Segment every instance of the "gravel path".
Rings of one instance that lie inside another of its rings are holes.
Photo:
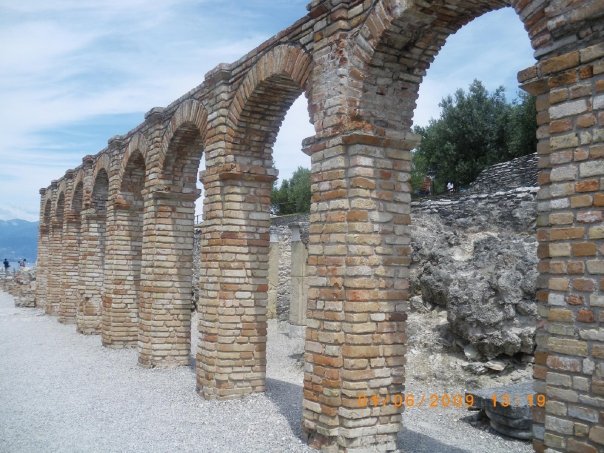
[[[10,295],[0,292],[0,452],[165,452],[169,451],[198,452],[313,452],[300,438],[302,372],[290,355],[299,351],[299,341],[287,338],[273,322],[269,328],[267,393],[236,401],[205,401],[195,393],[194,371],[190,368],[166,370],[149,370],[138,367],[135,350],[112,350],[101,347],[99,337],[88,337],[77,334],[72,326],[64,326],[36,309],[16,309]],[[468,412],[416,409],[405,414],[406,429],[399,435],[402,452],[506,452],[530,452],[530,444],[505,440],[460,421]]]

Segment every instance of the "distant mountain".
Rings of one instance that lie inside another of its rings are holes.
[[[11,266],[14,267],[19,259],[25,258],[30,265],[36,262],[37,254],[38,228],[38,222],[31,222],[18,219],[12,220],[0,220],[0,262],[6,258],[11,262]]]

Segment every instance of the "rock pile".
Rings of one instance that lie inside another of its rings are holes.
[[[463,348],[468,360],[490,360],[502,355],[513,356],[520,353],[532,354],[535,346],[534,333],[537,316],[535,297],[537,273],[537,243],[534,231],[536,214],[535,189],[501,192],[483,197],[471,196],[453,201],[416,205],[411,233],[413,253],[412,260],[412,306],[442,307],[446,309],[450,329],[458,346]]]
[[[20,307],[36,307],[36,301],[35,295],[36,285],[36,275],[35,268],[29,268],[25,269],[22,269],[12,275],[2,277],[2,289],[15,297],[15,306]]]
[[[523,440],[529,440],[533,437],[531,407],[544,405],[544,395],[539,395],[534,392],[532,382],[528,381],[522,383],[470,392],[474,400],[474,407],[481,410],[483,415],[488,417],[490,425],[494,430],[507,436]]]

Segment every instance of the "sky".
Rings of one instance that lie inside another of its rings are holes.
[[[126,133],[144,120],[144,113],[156,106],[165,106],[202,82],[205,74],[219,63],[233,62],[273,35],[305,15],[307,0],[164,0],[157,2],[142,0],[19,0],[0,4],[0,219],[38,220],[39,189],[62,177],[67,169],[80,165],[83,156],[96,153],[105,147],[110,137]],[[425,126],[430,119],[439,117],[439,100],[459,88],[466,88],[475,79],[480,79],[490,91],[503,84],[509,99],[515,98],[517,90],[516,73],[534,63],[528,37],[514,11],[507,7],[478,18],[450,37],[422,82],[414,123]],[[285,119],[274,148],[274,159],[281,178],[288,178],[300,166],[310,168],[310,158],[300,151],[302,140],[315,132],[308,118],[306,101],[303,95],[292,106]]]

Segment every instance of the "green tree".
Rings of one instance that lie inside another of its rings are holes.
[[[506,102],[504,87],[500,87],[491,94],[480,81],[476,80],[470,86],[467,93],[462,89],[458,89],[453,96],[447,96],[439,104],[442,110],[439,120],[431,120],[427,127],[415,127],[414,131],[422,136],[422,142],[413,155],[413,166],[411,182],[414,189],[418,189],[426,173],[435,173],[435,187],[437,192],[443,191],[448,181],[452,181],[457,187],[466,185],[473,181],[485,167],[536,151],[536,115],[533,97],[521,95],[518,101],[511,103]]]
[[[275,183],[272,191],[271,200],[272,207],[275,214],[282,215],[298,213],[306,213],[310,212],[311,196],[311,185],[310,170],[301,167],[297,169],[289,180],[283,180],[279,189]]]

